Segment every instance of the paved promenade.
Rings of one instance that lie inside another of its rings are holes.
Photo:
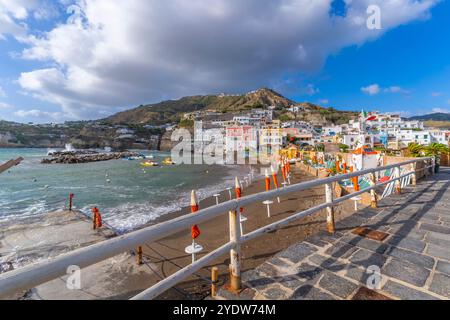
[[[450,299],[450,169],[444,167],[439,174],[420,181],[417,186],[404,189],[402,195],[394,195],[381,201],[378,209],[367,208],[336,224],[337,232],[332,236],[324,232],[315,235],[302,242],[292,246],[257,268],[243,274],[243,280],[246,287],[240,297],[244,299],[403,299]],[[376,284],[378,279],[380,289],[372,290],[367,289],[367,283]],[[369,228],[356,234],[355,229],[360,227]]]

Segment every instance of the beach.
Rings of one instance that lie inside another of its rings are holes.
[[[296,221],[287,226],[267,234],[242,246],[242,271],[253,269],[272,257],[279,252],[315,233],[326,228],[326,212],[321,212]],[[267,217],[266,205],[262,204],[253,204],[245,208],[244,215],[249,219],[244,224],[244,232],[247,233],[274,222],[324,202],[325,198],[323,186],[288,195],[280,198],[281,203],[277,203],[277,199],[268,199],[275,201],[271,208],[271,218]],[[144,257],[156,267],[162,275],[167,276],[180,269],[179,266],[187,266],[191,261],[191,257],[184,252],[184,248],[191,243],[190,229],[167,238],[152,244],[144,246]],[[225,214],[209,222],[199,225],[202,234],[196,241],[205,248],[204,253],[208,253],[229,241],[228,214]],[[159,297],[159,299],[189,298],[194,299],[202,299],[210,294],[210,283],[197,276],[194,276],[176,287],[179,289],[171,289]],[[223,285],[228,279],[229,256],[225,256],[196,274],[204,278],[210,278],[210,271],[213,266],[219,267],[220,280]],[[354,213],[354,204],[351,202],[345,202],[334,209],[336,222]],[[265,191],[265,182],[261,180],[255,182],[243,191],[244,196]],[[303,173],[298,169],[294,169],[292,173],[292,184],[316,179]],[[189,214],[190,207],[164,217],[164,220],[174,218],[183,214]],[[215,198],[209,198],[199,204],[203,208],[215,205]],[[228,192],[221,192],[221,199],[229,199]],[[157,282],[146,279],[148,287]]]
[[[141,166],[141,161],[114,160],[102,162],[75,164],[55,164],[51,165],[41,164],[41,160],[46,157],[47,149],[0,149],[0,163],[22,156],[24,160],[20,165],[1,174],[0,181],[0,227],[12,221],[24,220],[41,216],[46,213],[61,210],[68,207],[69,194],[74,193],[73,207],[89,216],[93,207],[98,207],[102,214],[103,219],[119,233],[125,233],[153,222],[163,215],[179,210],[189,204],[189,196],[192,189],[196,189],[200,199],[204,199],[233,184],[234,176],[248,173],[249,167],[233,166],[181,165],[146,168]],[[155,156],[153,161],[161,163],[170,153],[147,151],[143,154]]]
[[[184,248],[192,243],[190,230],[188,229],[156,242],[148,244],[142,244],[143,248],[144,264],[137,267],[133,253],[129,252],[89,267],[82,271],[90,278],[88,287],[77,293],[67,291],[63,282],[59,279],[40,286],[26,296],[32,299],[53,299],[63,297],[70,299],[93,299],[97,298],[114,299],[127,299],[148,288],[159,281],[191,263],[191,256],[185,253]],[[314,233],[325,228],[326,215],[324,211],[309,217],[304,218],[278,230],[265,235],[242,246],[242,271],[250,270],[261,264],[282,250]],[[272,207],[272,217],[268,219],[265,205],[256,203],[245,208],[244,215],[249,219],[244,225],[244,232],[248,232],[311,207],[324,201],[324,189],[319,187],[281,197],[281,203],[277,203],[275,198]],[[204,299],[209,295],[210,287],[209,279],[211,267],[215,266],[219,267],[220,283],[224,284],[228,277],[229,256],[225,255],[207,267],[161,295],[158,299]],[[229,241],[228,220],[228,213],[224,213],[220,217],[200,225],[201,235],[196,241],[203,246],[204,250],[199,257],[210,252]],[[336,208],[336,221],[353,214],[353,203],[346,202]],[[264,191],[265,185],[263,180],[259,180],[243,190],[243,196]],[[190,207],[185,208],[163,216],[150,224],[163,222],[185,214],[190,214]],[[292,184],[314,179],[304,174],[293,166]],[[200,209],[215,205],[215,198],[210,197],[200,202]],[[229,199],[228,190],[221,193],[221,202]]]

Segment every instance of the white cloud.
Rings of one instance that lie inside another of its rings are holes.
[[[29,31],[27,24],[29,18],[32,17],[37,20],[47,20],[55,17],[59,15],[59,12],[57,8],[58,4],[49,0],[0,0],[0,40],[4,39],[6,35],[11,35],[15,37],[20,41],[25,41],[27,34]]]
[[[436,107],[438,108],[433,108],[432,111],[434,113],[450,113],[450,109],[442,108]]]
[[[6,103],[0,102],[0,110],[10,109],[14,108],[12,106]]]
[[[283,79],[320,70],[328,56],[350,45],[360,45],[367,41],[374,40],[387,31],[400,25],[429,16],[429,9],[439,0],[400,0],[392,1],[374,0],[346,1],[347,11],[346,17],[329,15],[332,0],[251,0],[241,1],[219,0],[168,1],[162,0],[149,1],[145,0],[79,0],[80,14],[69,22],[59,24],[49,32],[27,37],[28,48],[22,52],[23,58],[42,61],[52,67],[23,73],[18,80],[23,89],[32,92],[42,99],[60,105],[64,111],[74,116],[93,116],[98,108],[136,105],[185,95],[218,92],[234,92],[245,91],[268,85]],[[379,5],[383,14],[383,30],[370,30],[366,27],[367,7],[371,4]],[[310,94],[316,93],[314,87]],[[26,16],[23,11],[19,16]]]
[[[320,99],[319,102],[319,104],[323,104],[324,105],[329,104],[329,100],[327,99]]]
[[[34,109],[32,110],[19,110],[15,112],[14,113],[15,116],[22,118],[30,117],[39,118],[50,118],[56,120],[60,119],[62,115],[62,113],[58,112],[50,112]]]
[[[316,94],[320,93],[320,92],[319,88],[315,87],[313,84],[308,84],[303,90],[302,89],[303,93],[311,96]]]
[[[0,85],[0,98],[3,98],[7,96],[6,93],[2,87]]]
[[[371,95],[377,95],[381,90],[380,86],[377,84],[373,84],[366,87],[361,88],[361,91],[366,94]]]
[[[398,86],[392,86],[388,88],[385,88],[383,91],[387,93],[395,93],[408,94],[411,92],[409,91],[404,89]]]
[[[385,88],[381,88],[379,84],[373,84],[366,87],[361,88],[361,91],[369,95],[376,95],[380,93],[380,92],[396,94],[398,93],[403,94],[408,94],[411,92],[409,91],[404,89],[399,86],[393,86]]]
[[[442,96],[443,93],[441,92],[432,92],[431,96],[432,94],[432,97],[437,97]]]

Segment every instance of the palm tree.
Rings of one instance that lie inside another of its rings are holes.
[[[446,145],[438,143],[433,143],[428,146],[424,148],[425,156],[439,156],[443,153],[445,153],[449,152],[449,148]]]
[[[433,143],[428,146],[424,148],[424,152],[425,156],[431,157],[435,157],[435,170],[436,174],[439,171],[441,156],[442,153],[448,153],[450,150],[446,145],[438,143]]]
[[[408,145],[408,150],[411,155],[411,156],[416,157],[421,157],[423,154],[424,148],[425,147],[417,143],[413,142]]]

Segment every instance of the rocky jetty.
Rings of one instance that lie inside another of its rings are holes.
[[[46,158],[41,161],[42,164],[73,164],[95,162],[106,161],[125,158],[130,157],[135,157],[139,155],[134,152],[127,152],[129,151],[121,152],[101,153],[89,150],[83,151],[68,151],[58,152],[52,153],[50,157]]]

